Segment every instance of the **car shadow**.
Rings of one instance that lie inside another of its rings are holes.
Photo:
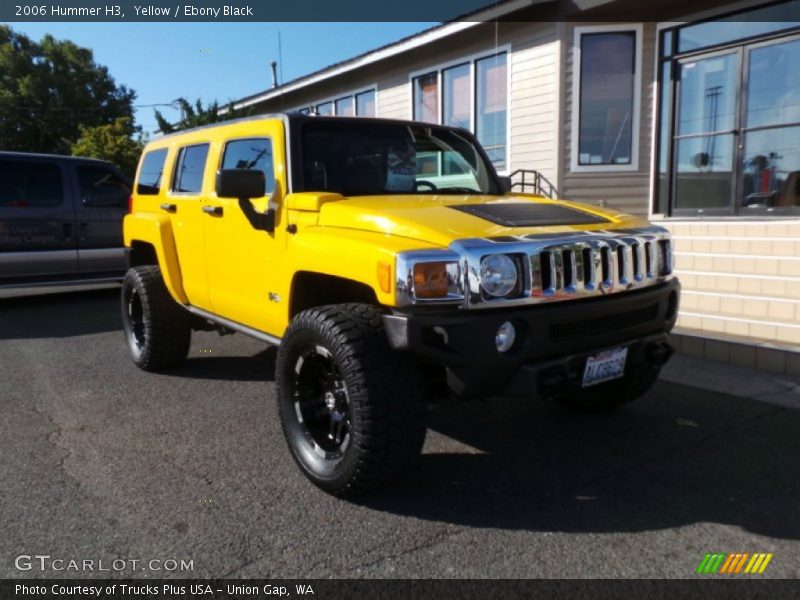
[[[277,347],[267,347],[254,355],[240,356],[212,357],[190,357],[182,364],[162,373],[165,375],[197,379],[266,382],[274,382],[274,367],[277,351]]]
[[[119,299],[119,287],[14,296],[0,299],[0,339],[18,339],[59,338],[116,331],[122,328]]]
[[[441,404],[430,409],[427,447],[415,471],[400,484],[366,497],[360,503],[380,511],[458,525],[519,530],[571,532],[636,532],[709,522],[728,523],[770,537],[800,539],[800,514],[796,509],[800,480],[797,474],[797,458],[800,454],[800,411],[771,404],[660,382],[649,394],[632,405],[609,414],[581,414],[549,404],[506,400]],[[463,451],[453,453],[451,441],[445,449],[441,434],[464,445]]]

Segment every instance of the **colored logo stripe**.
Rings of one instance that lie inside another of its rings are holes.
[[[707,553],[696,570],[697,574],[738,574],[743,572],[745,574],[763,574],[767,566],[773,557],[773,553],[733,553],[729,554],[723,553]]]
[[[716,573],[726,556],[726,553],[716,553],[712,554],[708,553],[704,558],[697,570],[697,573],[711,574]]]
[[[760,574],[764,572],[766,568],[773,556],[773,553],[767,554],[754,554],[744,571],[746,573],[756,574],[756,573]]]

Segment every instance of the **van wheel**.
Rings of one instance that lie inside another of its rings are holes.
[[[185,360],[188,354],[191,340],[190,314],[174,301],[166,288],[158,266],[140,266],[128,270],[123,281],[121,295],[123,328],[130,354],[137,366],[146,371],[156,371],[176,365]]]
[[[416,460],[423,446],[426,433],[424,395],[424,384],[411,358],[390,348],[383,327],[381,312],[375,307],[363,304],[343,304],[318,307],[301,312],[293,320],[282,341],[277,356],[276,375],[278,413],[290,452],[305,475],[321,489],[338,496],[351,496],[380,486],[396,478]]]
[[[577,388],[566,391],[555,399],[561,404],[576,409],[591,412],[595,412],[614,409],[629,403],[643,395],[651,389],[656,382],[660,371],[660,367],[643,367],[637,372],[631,373],[620,379],[603,383],[587,388]]]

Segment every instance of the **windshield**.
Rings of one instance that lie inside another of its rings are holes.
[[[472,137],[460,131],[436,126],[368,121],[321,119],[303,122],[300,135],[302,173],[297,191],[329,191],[349,195],[428,193],[457,194],[499,194],[493,174]]]

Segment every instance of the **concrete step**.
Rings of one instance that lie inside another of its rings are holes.
[[[670,340],[679,354],[690,357],[704,358],[740,366],[794,376],[800,376],[800,344],[777,344],[773,341],[757,339],[729,334],[704,331],[681,326],[676,328],[670,336]]]

